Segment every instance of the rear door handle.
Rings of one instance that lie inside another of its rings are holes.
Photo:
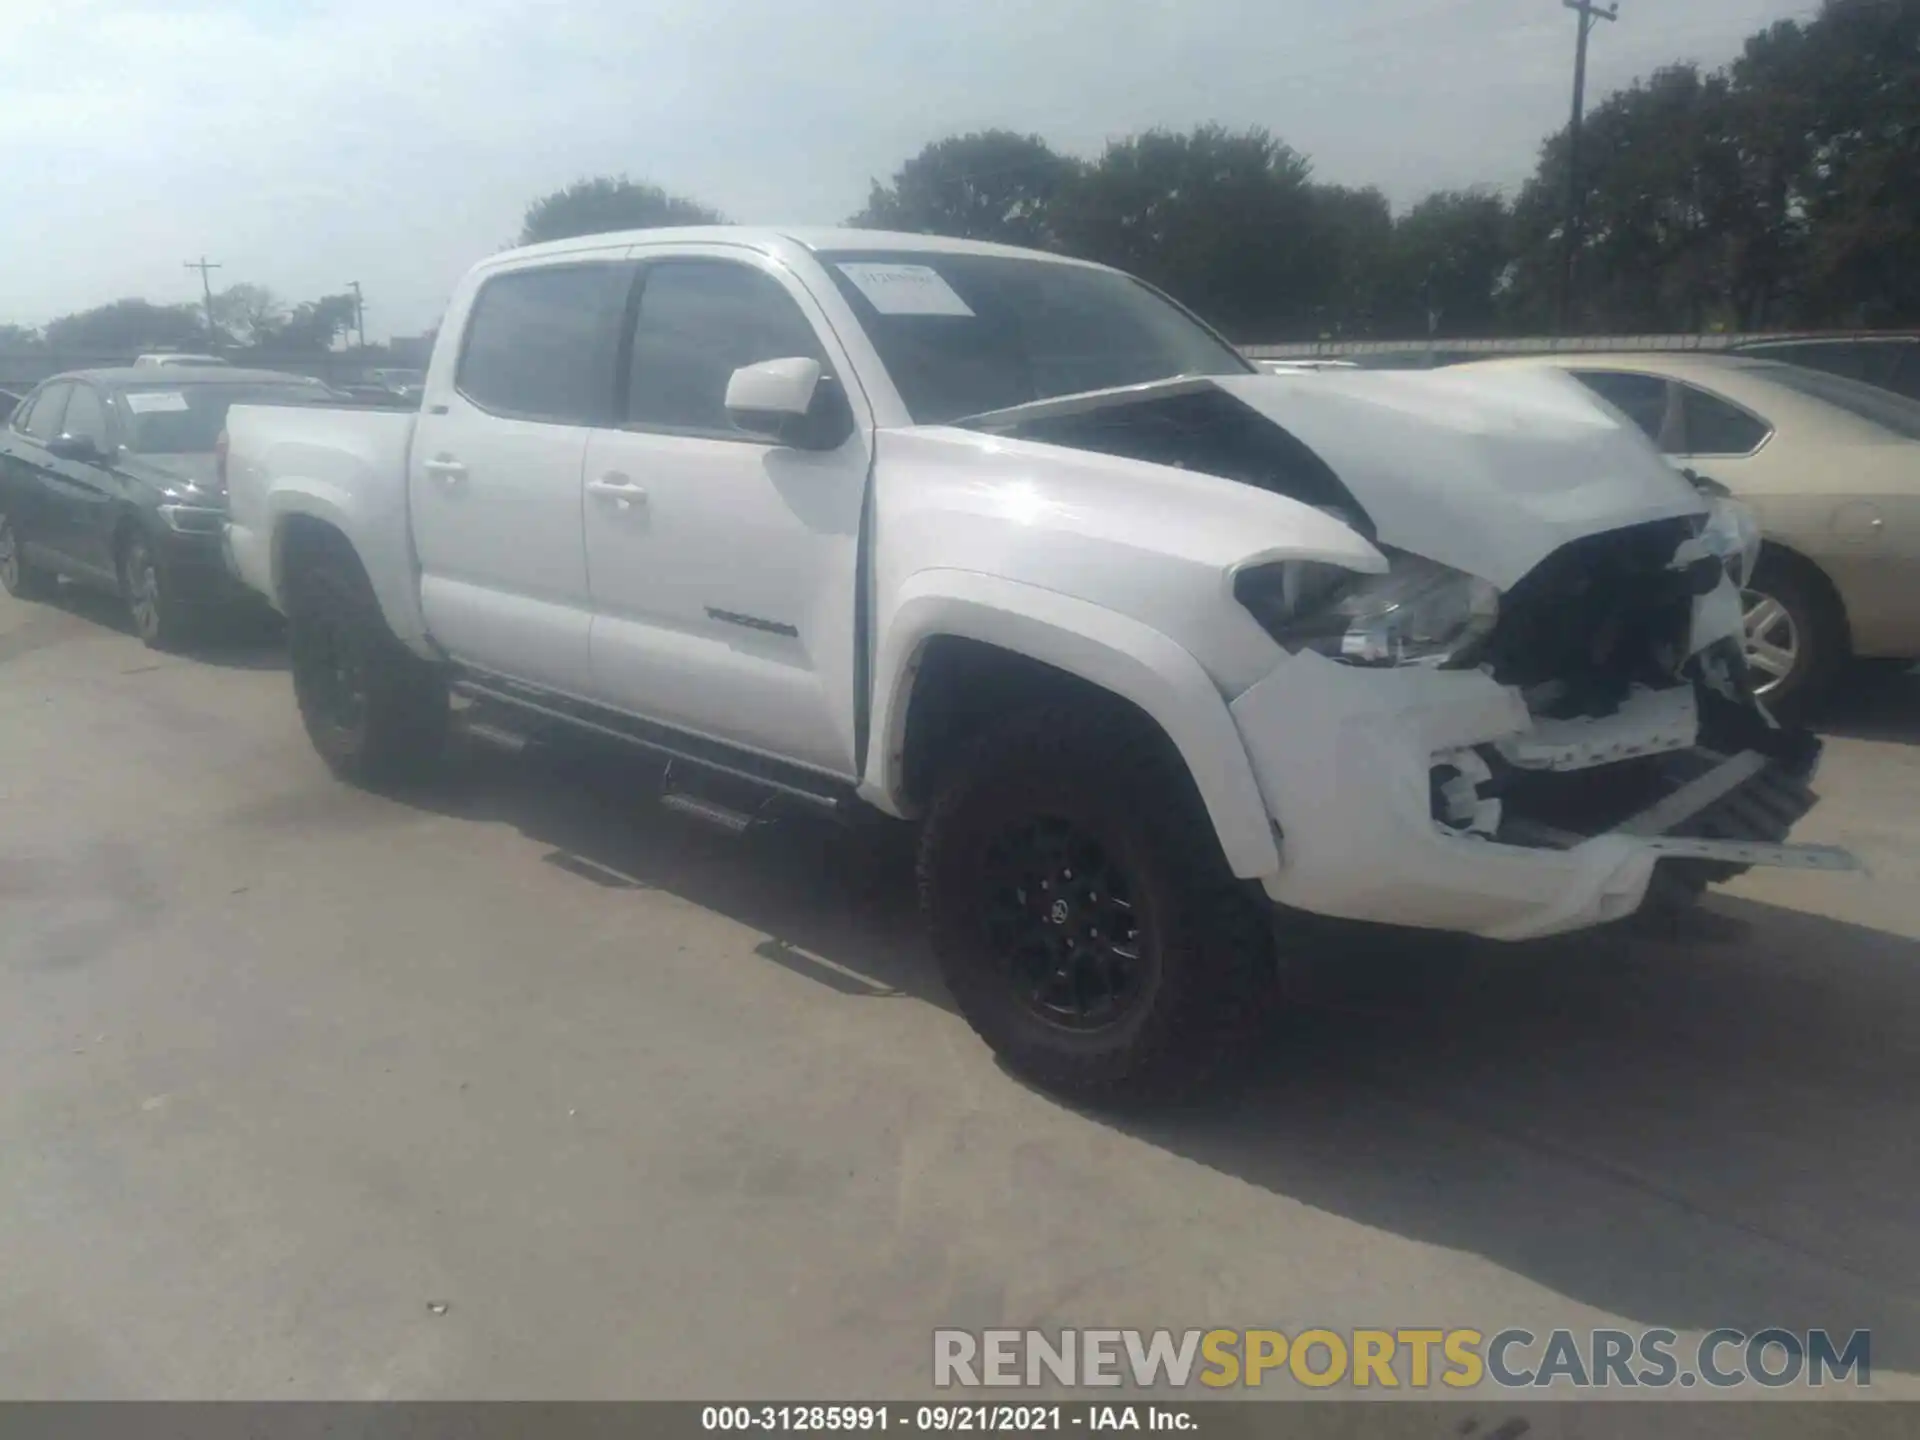
[[[467,467],[450,457],[442,456],[423,461],[423,469],[426,474],[440,480],[445,487],[452,488],[464,483],[468,475]]]

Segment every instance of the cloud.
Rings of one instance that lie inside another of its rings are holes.
[[[131,293],[158,300],[197,298],[198,277],[181,265],[203,253],[221,264],[214,283],[253,280],[296,300],[363,282],[372,334],[411,333],[433,323],[454,280],[475,259],[512,239],[527,201],[584,174],[625,172],[714,203],[738,220],[824,224],[859,208],[869,182],[939,135],[998,124],[1036,132],[1079,154],[1149,125],[1264,124],[1313,158],[1319,178],[1380,186],[1400,205],[1437,186],[1522,181],[1546,132],[1564,123],[1574,18],[1539,0],[919,0],[845,0],[814,6],[751,0],[14,0],[0,59],[0,192],[10,199],[0,238],[0,320],[31,322]],[[1690,0],[1683,13],[1631,1],[1594,39],[1595,96],[1674,58],[1725,61],[1748,32],[1813,0]]]

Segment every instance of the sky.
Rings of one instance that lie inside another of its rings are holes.
[[[1311,158],[1318,180],[1380,187],[1399,209],[1435,188],[1523,183],[1544,137],[1567,121],[1576,17],[1554,0],[746,0],[6,0],[0,49],[0,322],[30,324],[128,295],[166,303],[199,299],[200,278],[184,262],[206,256],[215,288],[245,280],[297,302],[362,282],[370,339],[432,327],[461,271],[514,239],[528,201],[586,175],[624,173],[706,201],[741,223],[834,224],[864,205],[869,185],[933,139],[994,126],[1037,133],[1065,152],[1095,157],[1107,141],[1152,127],[1263,126]],[[1619,0],[1620,20],[1595,27],[1589,71],[1589,102],[1672,60],[1725,63],[1750,33],[1779,18],[1810,18],[1817,0]]]

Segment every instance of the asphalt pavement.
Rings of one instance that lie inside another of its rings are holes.
[[[1011,1079],[951,1010],[924,954],[900,861],[807,830],[731,840],[655,806],[642,769],[473,750],[430,792],[385,799],[334,783],[303,739],[276,647],[244,636],[187,657],[145,651],[99,602],[29,606],[0,597],[0,1397],[915,1397],[929,1392],[934,1326],[1458,1326],[1872,1329],[1875,1391],[1920,1394],[1920,759],[1920,680],[1882,678],[1838,706],[1817,809],[1796,836],[1854,846],[1871,876],[1763,872],[1737,881],[1671,937],[1611,934],[1511,947],[1375,936],[1326,957],[1243,1090],[1201,1109],[1122,1121],[1078,1112]]]

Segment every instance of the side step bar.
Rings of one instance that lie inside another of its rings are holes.
[[[849,783],[601,707],[469,671],[453,682],[453,692],[470,699],[499,706],[517,717],[535,722],[554,722],[632,746],[669,761],[669,787],[662,801],[686,813],[716,818],[705,812],[721,812],[749,823],[755,818],[673,786],[673,772],[686,768],[764,797],[802,805],[818,813],[845,818],[859,808]],[[481,739],[519,749],[527,738],[507,727],[476,719],[467,722],[467,730]]]

